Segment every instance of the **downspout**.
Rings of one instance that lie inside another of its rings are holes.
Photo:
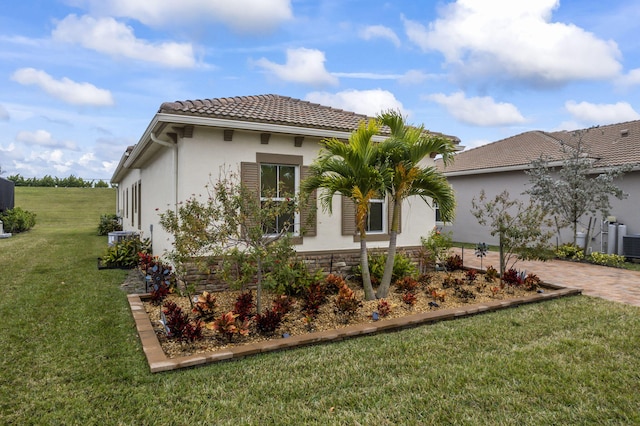
[[[174,211],[177,216],[178,202],[178,148],[177,143],[178,142],[174,143],[160,139],[156,136],[154,132],[150,132],[150,138],[153,142],[163,146],[168,147],[173,149],[173,153],[174,167],[173,166],[174,173],[173,182],[174,204]]]

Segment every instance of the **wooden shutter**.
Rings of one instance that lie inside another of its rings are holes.
[[[306,205],[301,206],[300,213],[301,230],[300,235],[311,236],[317,236],[317,216],[316,212],[317,208],[317,191],[314,190],[309,196]],[[309,166],[301,166],[301,179],[303,180],[309,176]]]
[[[257,163],[241,162],[241,170],[240,174],[241,180],[242,185],[248,189],[254,197],[255,201],[259,206],[260,200],[260,187],[259,189],[260,182],[259,171],[259,167]],[[255,225],[255,221],[248,223],[248,225],[253,227]]]
[[[341,196],[342,224],[342,235],[351,236],[356,235],[357,231],[355,216],[356,212],[355,205],[353,201],[347,197]]]

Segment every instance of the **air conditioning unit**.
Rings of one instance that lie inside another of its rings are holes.
[[[629,235],[623,236],[623,256],[630,258],[640,258],[640,234],[635,234],[633,235]]]
[[[138,233],[134,231],[114,231],[108,233],[108,246],[110,247],[115,245],[115,244],[125,240],[139,237]]]

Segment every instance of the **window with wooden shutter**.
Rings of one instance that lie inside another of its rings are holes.
[[[389,199],[382,200],[376,199],[372,201],[372,211],[367,219],[367,240],[372,241],[381,241],[388,240],[390,230],[393,211],[393,206]],[[359,237],[356,225],[355,214],[356,210],[354,202],[349,198],[341,196],[342,218],[342,235],[347,236],[354,236],[354,241],[359,241]],[[400,221],[397,233],[401,233],[401,217],[402,210],[400,209],[399,215]],[[382,231],[374,231],[380,228],[380,224],[382,224]]]
[[[308,166],[302,166],[303,156],[256,153],[256,163],[241,162],[241,182],[255,194],[257,201],[267,197],[271,200],[286,202],[286,195],[295,195],[299,190],[300,181],[308,175]],[[307,205],[301,205],[300,212],[295,214],[295,218],[277,218],[275,223],[271,224],[274,230],[280,230],[278,220],[294,220],[292,243],[297,244],[302,244],[302,235],[313,236],[317,235],[317,221],[315,217],[315,210],[317,199],[316,190],[309,196]]]

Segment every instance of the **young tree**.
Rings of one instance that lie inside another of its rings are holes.
[[[478,200],[474,197],[472,201],[472,208],[471,213],[477,218],[480,225],[489,226],[491,236],[499,236],[500,258],[500,269],[501,277],[507,267],[512,268],[518,260],[545,260],[549,258],[550,252],[548,242],[552,234],[548,229],[551,225],[548,219],[546,211],[539,205],[535,205],[531,200],[528,206],[522,201],[517,199],[511,200],[506,190],[499,194],[492,200],[488,200],[483,189]]]
[[[160,214],[160,224],[174,238],[174,248],[168,255],[175,265],[177,273],[184,273],[184,266],[189,262],[199,260],[208,266],[211,259],[225,254],[233,248],[237,248],[244,252],[249,260],[256,263],[256,308],[261,313],[261,297],[264,272],[263,267],[265,258],[269,255],[269,246],[287,236],[293,224],[287,220],[279,221],[280,225],[277,229],[273,227],[276,218],[293,218],[298,205],[294,193],[284,202],[273,201],[269,199],[262,201],[258,195],[241,183],[236,173],[222,172],[218,180],[207,187],[208,197],[204,202],[194,196],[178,206],[177,211],[168,210]]]
[[[583,140],[585,135],[591,129],[574,132],[572,136],[575,143],[570,145],[563,143],[561,148],[565,158],[558,170],[549,166],[549,161],[541,157],[531,163],[532,169],[527,172],[532,187],[526,191],[537,204],[550,213],[556,220],[556,226],[559,235],[560,229],[571,226],[573,233],[573,243],[576,244],[578,225],[582,217],[588,214],[594,214],[599,211],[603,218],[609,214],[610,205],[609,196],[613,196],[619,199],[625,199],[628,195],[615,185],[614,180],[631,169],[631,165],[616,167],[609,167],[606,171],[598,172],[593,169],[594,159],[589,156]],[[590,240],[588,234],[586,240]]]
[[[372,137],[377,134],[379,129],[376,121],[372,120],[367,123],[362,122],[357,130],[352,133],[347,144],[337,139],[328,139],[323,141],[323,146],[318,157],[310,167],[310,176],[302,182],[302,189],[304,193],[310,193],[314,190],[322,188],[320,200],[325,211],[332,212],[332,203],[334,194],[340,194],[352,200],[356,207],[356,225],[360,238],[360,258],[365,296],[366,300],[375,300],[375,294],[372,286],[368,262],[367,247],[366,218],[369,212],[369,204],[371,199],[378,197],[385,192],[384,182],[388,180],[388,170],[380,166],[378,145],[372,143]]]
[[[382,113],[377,117],[381,124],[389,127],[392,136],[380,145],[380,154],[383,167],[387,168],[392,172],[386,175],[390,177],[385,184],[387,192],[393,205],[390,232],[389,247],[383,276],[376,295],[379,299],[387,297],[389,291],[393,270],[400,219],[400,209],[403,201],[407,198],[414,196],[418,196],[428,203],[428,198],[438,203],[443,220],[452,220],[455,209],[455,196],[453,190],[442,173],[433,166],[426,166],[422,163],[425,158],[433,154],[441,154],[446,165],[450,161],[455,149],[451,140],[443,136],[436,135],[425,131],[423,125],[416,127],[407,125],[405,119],[399,112],[391,110]]]

